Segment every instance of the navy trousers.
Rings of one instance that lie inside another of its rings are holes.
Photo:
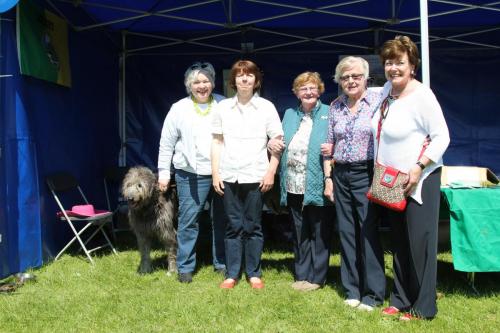
[[[432,318],[437,314],[436,297],[437,262],[438,224],[439,217],[441,168],[438,168],[423,181],[422,192],[422,205],[409,197],[406,210],[401,213],[388,210],[388,218],[391,223],[392,233],[393,255],[394,284],[390,299],[390,305],[402,310],[409,311],[414,315],[425,318]]]
[[[227,269],[226,278],[238,279],[242,266],[242,260],[243,254],[245,259],[245,271],[248,278],[261,276],[261,257],[263,249],[263,235],[261,223],[263,203],[262,194],[259,188],[259,183],[252,183],[244,184],[224,182],[224,205],[228,219],[226,226],[225,240],[226,268]]]
[[[341,280],[347,299],[356,299],[367,305],[376,306],[383,303],[386,283],[384,271],[383,256],[376,220],[378,207],[369,202],[366,195],[372,180],[373,172],[373,161],[342,164],[337,164],[333,170],[334,182],[334,192],[340,242],[341,258]]]
[[[312,283],[323,285],[326,281],[330,255],[331,239],[333,206],[315,206],[309,205],[303,206],[304,195],[287,193],[287,202],[294,225],[294,255],[295,277],[296,281],[308,281]]]

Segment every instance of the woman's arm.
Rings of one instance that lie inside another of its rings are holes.
[[[174,153],[175,146],[179,138],[179,132],[177,127],[178,117],[174,104],[167,114],[162,129],[160,141],[159,145],[158,164],[159,179],[158,182],[159,188],[163,191],[167,189],[170,184],[170,180],[172,157]]]
[[[441,108],[435,96],[430,89],[427,88],[425,97],[420,100],[422,104],[419,109],[425,131],[426,131],[430,138],[430,142],[427,147],[424,154],[429,159],[434,162],[441,159],[447,148],[450,141],[448,128]]]
[[[267,192],[267,191],[271,190],[274,185],[274,181],[277,168],[279,164],[280,156],[281,153],[271,152],[271,155],[269,165],[265,175],[260,183],[259,187],[263,193]]]
[[[441,108],[435,96],[431,90],[427,89],[424,96],[420,100],[421,105],[418,106],[424,130],[428,133],[428,137],[422,144],[427,146],[423,154],[410,169],[408,175],[408,181],[405,187],[405,193],[408,197],[413,192],[419,181],[423,171],[427,166],[441,159],[448,146],[450,141],[448,128]]]
[[[335,202],[334,197],[333,190],[334,188],[332,170],[333,172],[333,167],[332,162],[334,161],[329,159],[325,159],[323,160],[324,180],[324,194],[331,202]]]
[[[220,178],[219,170],[220,162],[221,148],[223,144],[223,134],[213,134],[211,149],[211,157],[212,179],[213,185],[216,192],[220,195],[224,195],[224,186],[223,182]]]

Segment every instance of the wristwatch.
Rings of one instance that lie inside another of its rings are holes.
[[[422,163],[422,162],[418,161],[415,163],[423,170],[424,170],[426,166]]]
[[[331,175],[327,175],[329,176],[324,176],[324,182],[328,179],[332,179]]]

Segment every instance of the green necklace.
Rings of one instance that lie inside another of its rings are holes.
[[[213,98],[212,94],[209,98],[208,103],[208,107],[204,110],[202,111],[200,108],[193,95],[191,95],[191,98],[193,102],[196,113],[201,116],[205,116],[210,113],[212,106]]]

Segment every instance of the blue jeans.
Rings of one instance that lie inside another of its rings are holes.
[[[177,169],[175,175],[179,200],[179,214],[177,236],[178,245],[177,256],[177,265],[179,273],[191,273],[195,270],[196,262],[196,243],[199,231],[199,222],[201,214],[207,201],[209,202],[211,207],[212,233],[212,252],[214,269],[225,269],[225,263],[224,232],[227,218],[225,214],[222,198],[214,193],[212,186],[212,177],[192,173]]]
[[[226,278],[238,279],[242,265],[242,257],[244,254],[245,262],[245,271],[248,278],[261,276],[261,256],[263,249],[263,234],[261,224],[263,202],[262,198],[262,194],[259,188],[259,183],[241,184],[224,182],[224,205],[228,217],[225,238],[227,271]]]

